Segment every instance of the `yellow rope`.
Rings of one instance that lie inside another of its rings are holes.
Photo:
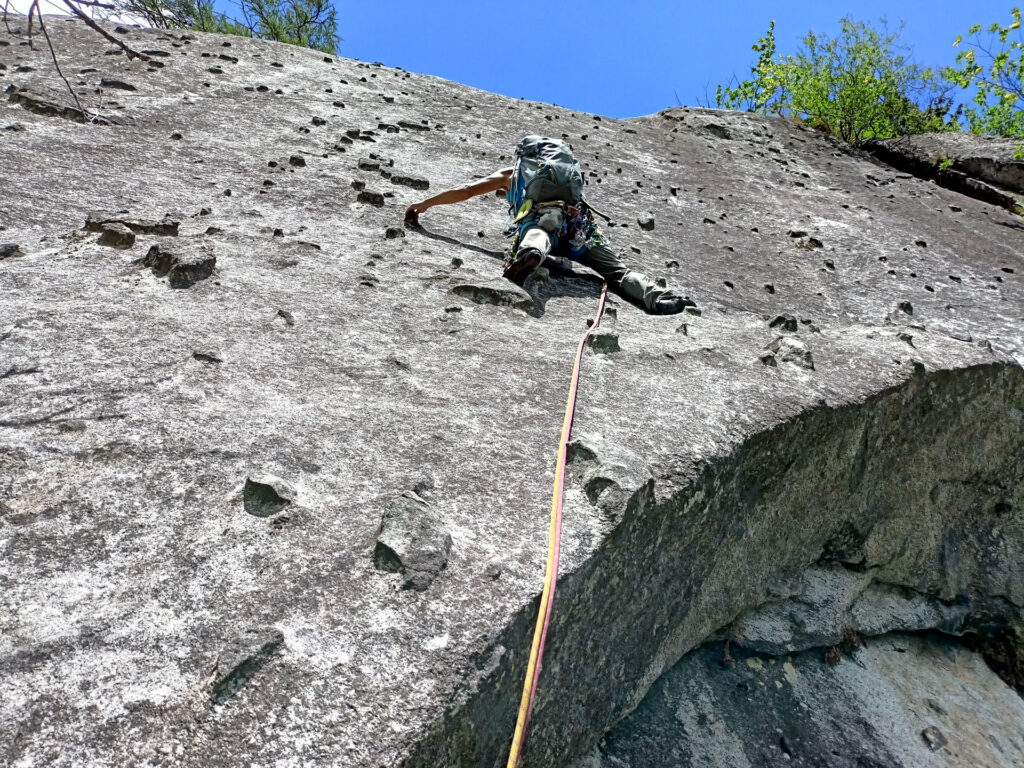
[[[506,768],[517,768],[534,700],[557,577],[560,543],[561,522],[567,445],[571,432],[582,354],[586,340],[597,327],[603,314],[607,290],[607,283],[602,288],[598,311],[593,322],[580,340],[574,364],[570,388],[565,409],[557,458],[552,498],[547,559],[544,583],[517,720]]]

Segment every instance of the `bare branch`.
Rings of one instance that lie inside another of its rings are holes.
[[[3,21],[7,31],[9,34],[13,34],[13,30],[11,28],[9,24],[9,20],[8,16],[10,7],[9,0],[3,0]]]
[[[56,71],[65,84],[75,103],[84,116],[89,117],[89,112],[83,106],[79,100],[72,86],[62,71],[58,62],[52,42],[48,35],[39,6],[39,0],[34,0],[30,12],[34,7],[40,28],[46,40]]]
[[[123,50],[130,60],[137,58],[142,61],[149,61],[150,57],[136,51],[98,25],[95,21],[81,10],[76,4],[77,0],[63,0],[64,4],[78,17],[88,26],[112,43],[118,46]]]
[[[39,0],[33,0],[33,1],[28,10],[27,16],[28,26],[28,30],[27,34],[28,38],[29,48],[34,50],[33,39],[33,11],[38,9],[38,4]]]

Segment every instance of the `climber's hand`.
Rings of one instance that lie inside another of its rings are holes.
[[[405,214],[405,222],[413,226],[419,226],[419,215],[427,208],[422,204],[414,204],[408,208]]]

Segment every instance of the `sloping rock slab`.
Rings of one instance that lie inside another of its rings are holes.
[[[630,712],[664,671],[735,618],[777,596],[770,586],[822,559],[876,571],[879,580],[972,608],[995,594],[1024,606],[1020,320],[1024,300],[1018,217],[905,174],[791,121],[687,108],[624,121],[498,96],[434,78],[262,40],[159,29],[125,29],[128,45],[172,52],[164,69],[129,67],[139,89],[115,109],[135,120],[114,132],[1,105],[25,130],[3,131],[3,242],[18,243],[33,255],[1,262],[0,369],[40,370],[0,381],[0,761],[18,765],[183,765],[491,766],[505,763],[524,675],[544,565],[552,463],[574,351],[597,302],[597,284],[557,274],[537,288],[538,312],[478,305],[448,288],[497,275],[504,202],[492,195],[430,213],[402,238],[383,237],[426,192],[387,182],[381,206],[358,203],[358,147],[365,141],[403,173],[445,189],[495,169],[521,133],[552,125],[571,138],[598,206],[623,224],[604,230],[628,266],[695,298],[703,312],[680,323],[619,303],[620,352],[585,356],[576,433],[602,437],[593,457],[570,466],[559,590],[523,767],[564,768]],[[187,246],[212,225],[223,279],[172,292],[78,232],[90,210],[142,209],[179,212]],[[382,508],[426,470],[438,481],[430,504],[454,540],[446,567],[423,594],[373,566]],[[210,716],[206,680],[226,634],[242,626],[278,627],[289,640],[282,654]],[[129,78],[125,63],[81,23],[56,19],[47,28],[68,71]],[[30,48],[0,25],[0,60],[38,93],[60,103],[63,86],[44,45]],[[262,520],[245,513],[238,486],[252,468],[272,467],[302,491],[292,506]],[[814,370],[756,361],[777,332],[764,319],[789,313],[814,351]],[[322,245],[318,257],[284,252],[275,231]],[[337,98],[347,105],[323,130],[302,131]],[[229,48],[237,61],[212,83],[207,68]],[[379,129],[427,119],[432,131]],[[221,363],[198,364],[193,350],[212,350]],[[657,218],[650,232],[634,224],[646,210]]]
[[[1020,142],[1011,138],[989,137],[955,134],[927,134],[927,135],[867,141],[864,148],[898,169],[978,199],[1015,211],[1024,210],[1024,160],[1015,159]]]
[[[495,279],[487,281],[456,281],[451,288],[452,293],[478,304],[489,304],[497,306],[510,306],[526,311],[533,309],[536,303],[532,296],[522,288],[507,280],[501,279]]]

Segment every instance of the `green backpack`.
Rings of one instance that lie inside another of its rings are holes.
[[[580,166],[568,144],[560,140],[533,135],[522,138],[515,150],[516,158],[507,194],[511,214],[516,222],[527,214],[535,203],[561,200],[570,204],[579,203],[583,198],[584,177]]]

